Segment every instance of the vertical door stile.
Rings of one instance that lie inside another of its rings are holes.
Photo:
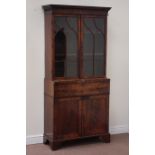
[[[79,18],[80,24],[80,31],[79,36],[80,34],[79,40],[80,38],[79,43],[80,41],[80,47],[79,54],[80,60],[79,58],[80,62],[79,61],[80,65],[80,79],[83,78],[83,17],[84,16],[80,15],[80,20]],[[85,135],[84,134],[84,130],[83,119],[83,112],[84,114],[83,109],[83,100],[81,96],[80,105],[80,112],[81,110],[80,114],[81,120],[80,118],[81,122],[81,136]]]
[[[107,124],[106,125],[107,129],[105,130],[109,131],[109,96],[107,96],[106,99],[106,122]]]
[[[106,53],[107,49],[107,16],[104,16],[104,68],[103,66],[104,70],[104,75],[106,78],[106,70],[107,68],[106,66],[107,62],[106,64],[107,56],[107,51]]]
[[[54,22],[55,24],[55,19],[53,15],[51,15],[51,36],[52,34],[51,41],[52,46],[51,44],[52,48],[51,46],[52,52],[51,50],[52,54],[51,52],[52,59],[52,63],[51,61],[52,66],[51,73],[52,73],[52,77],[51,80],[55,78],[55,28],[56,30],[55,26]]]
[[[80,15],[78,17],[78,24],[77,22],[78,26],[78,54],[77,52],[78,56],[78,70],[79,74],[78,72],[79,78],[81,78],[81,64],[80,59],[81,61],[81,54],[80,56],[81,50],[80,52],[81,48],[81,33],[80,35],[81,30],[81,26]]]
[[[82,99],[80,99],[79,104],[79,133],[81,137],[83,134],[83,126],[82,123],[83,125],[82,118],[82,112],[83,114],[82,109]]]
[[[80,23],[80,48],[79,53],[80,51],[79,55],[80,59],[80,78],[83,78],[83,17],[84,16],[80,15],[80,21],[79,19]]]

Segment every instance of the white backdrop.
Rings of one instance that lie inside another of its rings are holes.
[[[129,85],[128,54],[129,48],[128,21],[129,17],[128,16],[128,0],[91,0],[31,0],[27,0],[27,18],[26,16],[27,24],[27,44],[26,42],[27,50],[27,63],[26,67],[27,73],[27,117],[27,143],[34,143],[41,142],[43,131],[44,117],[43,112],[44,104],[44,100],[43,96],[44,92],[43,87],[44,89],[44,45],[44,15],[41,6],[47,4],[85,5],[96,6],[103,6],[112,7],[109,13],[108,20],[108,31],[107,72],[107,76],[111,79],[110,102],[110,133],[119,133],[128,132],[129,114],[128,112],[129,108],[129,92],[128,83]]]

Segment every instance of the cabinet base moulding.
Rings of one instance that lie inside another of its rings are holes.
[[[27,136],[26,139],[26,143],[27,145],[34,144],[45,143],[45,141],[48,145],[48,140],[47,142],[45,137],[45,140],[43,135],[33,135],[31,136]],[[111,135],[118,134],[129,133],[129,129],[128,125],[118,125],[120,126],[116,126],[110,127],[110,133]]]
[[[81,140],[91,138],[97,138],[101,141],[105,143],[110,143],[110,134],[108,133],[109,134],[98,135],[100,136],[95,136],[81,137],[76,139],[66,140],[51,141],[49,140],[48,139],[45,135],[43,138],[43,143],[47,145],[48,144],[49,144],[52,150],[56,150],[62,147],[64,143],[65,144],[67,142],[73,142],[77,140]]]

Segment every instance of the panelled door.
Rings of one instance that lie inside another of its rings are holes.
[[[55,99],[54,110],[54,131],[55,139],[69,139],[76,138],[81,136],[81,117],[80,119],[81,113],[80,104],[81,100],[80,97],[73,97],[71,98],[57,98]]]
[[[85,97],[82,99],[83,113],[82,123],[83,135],[85,136],[89,136],[93,135],[102,134],[106,133],[108,129],[107,130],[108,123],[107,125],[108,120],[107,116],[108,104],[108,96],[106,95],[96,95],[98,96],[93,96]]]
[[[54,110],[54,122],[55,126],[54,127],[54,131],[55,139],[72,139],[77,138],[81,136],[88,136],[107,133],[106,132],[108,131],[107,125],[108,127],[108,114],[107,116],[108,110],[108,96],[106,95],[98,95],[94,96],[85,96],[81,97],[63,98],[57,98],[55,99]]]

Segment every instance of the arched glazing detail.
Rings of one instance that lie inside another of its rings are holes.
[[[59,45],[64,47],[58,51],[55,47],[55,57],[56,55],[55,64],[55,76],[58,77],[77,77],[78,75],[78,65],[77,52],[78,48],[77,46],[78,40],[77,23],[77,18],[75,17],[56,16],[55,19],[55,43]],[[56,42],[56,37],[59,32],[62,31],[62,29],[65,37],[65,41],[64,42]],[[57,56],[57,55],[61,53],[62,56],[63,54],[63,59],[61,59],[61,63],[59,60]],[[58,72],[60,71],[64,73],[60,75],[56,74],[56,71],[59,70]],[[56,63],[57,65],[58,63],[57,67],[56,69]],[[63,43],[65,42],[65,46]],[[57,45],[54,46],[57,47]]]
[[[55,66],[55,76],[58,77],[63,77],[65,73],[65,67],[66,51],[66,37],[63,31],[63,29],[61,29],[56,33],[55,38],[55,61],[56,59]]]
[[[102,18],[96,18],[85,17],[83,20],[84,33],[83,34],[84,39],[83,40],[83,58],[84,72],[84,76],[103,76],[104,74],[104,53],[104,19]]]

